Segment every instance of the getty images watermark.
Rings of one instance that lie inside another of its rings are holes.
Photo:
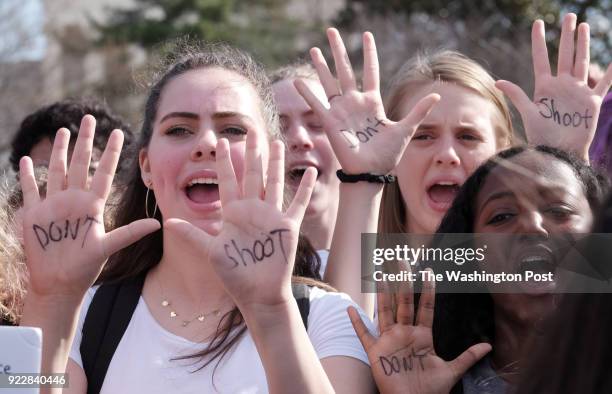
[[[362,292],[378,292],[382,287],[392,291],[400,283],[411,282],[418,284],[423,281],[435,280],[437,292],[462,293],[484,292],[530,293],[612,292],[612,269],[608,267],[612,257],[612,234],[565,234],[545,236],[530,234],[441,234],[429,235],[397,234],[362,234]]]

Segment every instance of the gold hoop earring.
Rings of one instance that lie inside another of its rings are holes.
[[[154,212],[152,216],[149,216],[148,204],[149,198],[150,187],[147,186],[147,189],[145,199],[145,209],[146,217],[149,218],[155,217],[157,210],[157,204],[155,201]]]

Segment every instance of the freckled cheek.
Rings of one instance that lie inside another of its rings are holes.
[[[461,157],[461,161],[464,168],[467,176],[471,175],[479,166],[485,162],[491,157],[494,152],[489,153],[488,150],[479,149],[475,150],[469,150],[462,152]]]
[[[415,149],[408,151],[408,148],[396,168],[396,174],[400,183],[402,183],[408,187],[417,187],[425,177],[429,169],[432,162],[431,155],[427,155],[422,149]]]
[[[181,162],[177,156],[167,154],[156,156],[160,159],[155,160],[151,160],[150,165],[151,165],[152,179],[156,189],[159,190],[167,190],[168,192],[175,193],[174,189],[178,183],[180,175]],[[150,157],[154,157],[152,154]]]
[[[406,186],[411,188],[418,187],[425,177],[432,166],[433,162],[431,153],[422,148],[409,146],[404,152],[404,154],[396,168],[398,178],[400,178]]]
[[[473,157],[469,157],[465,160],[463,160],[463,166],[465,170],[466,176],[469,177],[484,161],[477,160]]]
[[[405,160],[398,167],[397,175],[401,193],[405,203],[409,206],[415,207],[421,199],[424,189],[422,183],[426,173],[426,166],[424,166],[422,162],[411,160]]]
[[[483,145],[480,150],[481,152],[480,156],[483,158],[483,162],[489,159],[489,158],[493,156],[503,149],[499,150],[497,149],[496,144],[492,143],[486,143],[488,144],[483,144]]]
[[[434,156],[439,152],[438,143],[429,143],[425,145],[416,143],[421,141],[415,141],[409,143],[398,165],[398,167],[408,168],[412,170],[412,175],[417,175],[424,176],[426,172],[434,163]]]

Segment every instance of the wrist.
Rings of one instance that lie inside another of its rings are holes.
[[[287,324],[292,314],[297,311],[299,317],[299,310],[295,300],[292,296],[277,303],[271,304],[251,303],[247,305],[239,306],[239,308],[249,329],[252,330],[258,328],[267,330]]]
[[[341,183],[355,183],[359,182],[374,183],[382,184],[393,183],[397,180],[394,175],[387,174],[359,173],[346,172],[339,168],[336,173],[336,174]]]
[[[353,200],[357,199],[361,199],[370,200],[377,197],[380,197],[384,188],[384,184],[378,183],[359,182],[355,183],[341,183],[339,188],[340,192],[340,198],[344,197],[346,199]]]
[[[80,297],[71,295],[41,295],[31,291],[28,291],[24,299],[23,311],[20,325],[39,327],[55,321],[55,325],[60,326],[70,322],[72,317],[76,316],[76,311],[78,311],[83,300],[84,296]]]
[[[81,303],[85,294],[80,295],[70,294],[40,294],[28,288],[24,301],[24,308],[29,306],[30,307],[38,309],[42,311],[49,310],[60,310],[72,307],[78,307]]]

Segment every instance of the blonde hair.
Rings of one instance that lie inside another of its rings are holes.
[[[271,72],[269,76],[271,84],[287,79],[295,79],[299,78],[304,79],[310,79],[314,80],[319,81],[319,79],[316,71],[312,64],[304,61],[299,61],[283,66]]]
[[[435,82],[441,82],[452,83],[470,90],[491,102],[497,110],[496,116],[498,120],[494,126],[497,149],[500,150],[511,146],[513,134],[512,119],[508,104],[502,92],[495,87],[495,80],[480,64],[457,52],[448,50],[442,50],[429,55],[421,54],[411,59],[405,63],[391,81],[385,104],[387,115],[391,120],[399,121],[400,111],[400,105],[405,97],[420,87]],[[398,183],[385,184],[380,212],[379,229],[380,233],[399,233],[406,232],[406,208]]]
[[[3,190],[0,193],[0,319],[9,321],[14,324],[18,324],[20,319],[25,295],[25,286],[27,279],[27,273],[23,248],[16,236],[14,229],[13,215],[18,206],[14,204],[16,189],[8,185],[2,185]]]

